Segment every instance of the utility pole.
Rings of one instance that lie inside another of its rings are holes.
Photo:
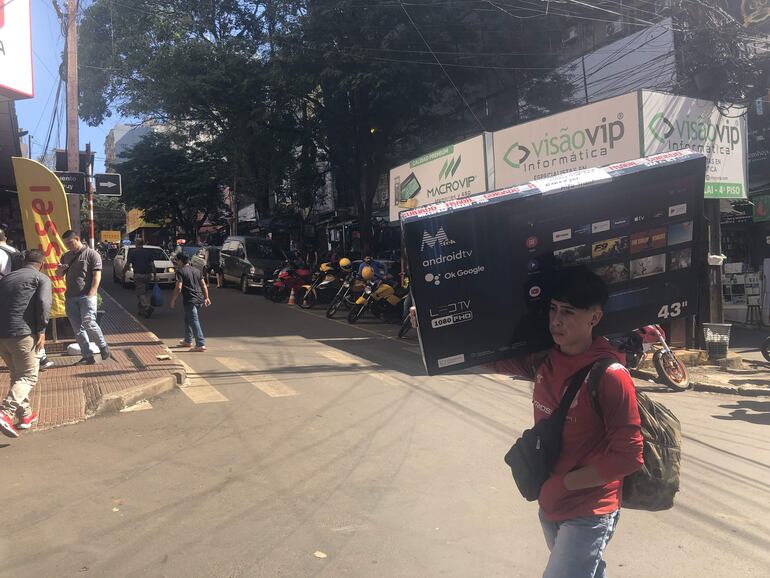
[[[67,0],[66,29],[67,76],[66,125],[67,169],[70,172],[79,172],[79,137],[78,114],[78,45],[77,10],[78,0]],[[71,228],[77,233],[81,233],[80,215],[81,203],[80,194],[69,194],[68,201]]]
[[[94,206],[93,189],[91,181],[93,172],[91,150],[91,145],[89,141],[86,145],[87,169],[86,174],[86,189],[88,200],[89,217],[90,237],[90,244],[91,249],[95,249],[95,237],[94,214]]]

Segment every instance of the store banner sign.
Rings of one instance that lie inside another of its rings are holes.
[[[399,212],[431,203],[455,199],[487,191],[486,158],[484,136],[480,135],[470,139],[438,149],[391,170],[389,181],[389,190],[390,221],[398,221]]]
[[[60,235],[71,228],[67,199],[61,182],[56,175],[43,165],[35,161],[24,158],[11,157],[18,190],[19,204],[27,247],[38,249],[43,252],[45,259],[42,272],[50,278],[52,285],[52,294],[51,317],[65,317],[65,296],[66,284],[64,278],[55,274],[62,255],[67,250]]]
[[[32,58],[31,27],[31,0],[0,0],[0,95],[13,99],[21,99],[34,97]]]
[[[400,214],[418,320],[420,343],[427,372],[432,375],[457,370],[525,352],[545,349],[553,345],[548,330],[549,297],[555,284],[566,269],[581,265],[588,267],[606,281],[611,296],[598,329],[600,335],[626,333],[637,327],[696,314],[701,268],[707,255],[700,235],[703,229],[703,191],[706,160],[702,154],[678,151],[651,158],[627,161],[562,182],[538,181],[549,186],[545,192],[532,183],[404,211]]]
[[[676,150],[687,149],[703,153],[708,159],[704,197],[709,198],[741,199],[747,196],[746,168],[747,164],[746,147],[746,109],[742,107],[732,107],[724,113],[713,102],[646,91],[642,91],[642,117],[644,144],[643,155],[648,156]]]
[[[493,133],[494,153],[494,189],[552,177],[571,171],[597,167],[639,157],[639,107],[638,94],[634,92],[507,128]]]

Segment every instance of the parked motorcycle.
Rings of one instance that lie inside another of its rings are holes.
[[[366,283],[363,294],[356,300],[348,315],[348,322],[352,324],[359,320],[367,309],[371,310],[374,315],[380,318],[397,318],[403,325],[403,302],[409,293],[408,289],[400,285],[394,287],[387,282],[370,279]]]
[[[303,268],[295,268],[289,263],[278,273],[277,278],[269,291],[269,298],[275,302],[281,302],[288,298],[292,290],[299,291],[305,285],[309,284],[312,278],[312,273],[309,269]]]
[[[342,284],[341,278],[351,271],[351,260],[344,258],[337,263],[323,263],[319,266],[319,270],[314,273],[311,283],[302,287],[302,291],[297,302],[301,308],[308,309],[312,308],[320,299],[323,294],[338,290]]]
[[[331,319],[343,305],[350,310],[355,302],[355,296],[363,292],[364,288],[364,284],[363,280],[359,279],[356,270],[352,270],[344,279],[342,284],[328,306],[326,313],[326,317]]]
[[[653,356],[652,360],[659,377],[664,384],[675,391],[684,391],[688,389],[690,384],[686,368],[667,345],[665,333],[659,325],[648,325],[635,330],[630,334],[613,341],[618,348],[626,354],[626,367],[632,371],[638,370],[645,358],[651,351]]]

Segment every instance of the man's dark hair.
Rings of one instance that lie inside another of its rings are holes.
[[[79,235],[73,230],[67,230],[62,234],[62,238],[65,239],[69,239],[75,237],[79,239]]]
[[[183,265],[187,264],[189,261],[189,256],[183,252],[180,252],[177,256],[176,258],[179,263]]]
[[[144,245],[144,239],[141,237],[137,237],[135,240],[135,245],[138,247],[140,247]]]
[[[31,249],[24,252],[24,264],[39,264],[44,262],[45,260],[44,254],[39,250],[35,249]]]
[[[574,307],[582,309],[588,309],[595,306],[603,307],[609,299],[609,294],[605,282],[596,274],[584,266],[579,266],[560,272],[551,295],[552,299],[568,303]]]
[[[0,242],[4,242],[7,241],[7,237],[5,231],[2,229],[0,229]]]

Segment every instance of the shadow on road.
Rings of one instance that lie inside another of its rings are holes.
[[[770,401],[741,400],[733,404],[720,406],[720,407],[733,410],[728,415],[722,416],[711,416],[716,419],[732,421],[739,420],[761,425],[770,425]]]

